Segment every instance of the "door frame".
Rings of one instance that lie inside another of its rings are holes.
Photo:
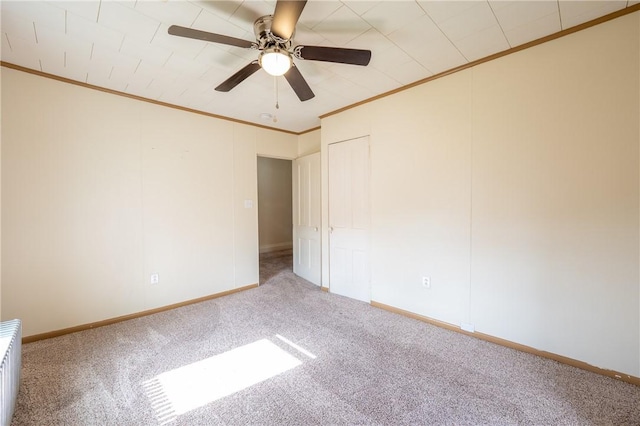
[[[260,211],[259,206],[260,202],[259,197],[260,197],[259,186],[259,179],[258,162],[259,158],[263,158],[267,159],[287,161],[291,163],[292,171],[295,159],[265,155],[257,154],[256,157],[256,199],[255,206],[256,212],[257,234],[256,236],[258,240],[258,258],[261,253],[260,246]],[[291,226],[293,226],[293,199],[292,201],[291,209],[292,219]],[[292,238],[290,242],[293,248],[293,232],[292,234]],[[293,192],[293,181],[291,181],[291,187]]]

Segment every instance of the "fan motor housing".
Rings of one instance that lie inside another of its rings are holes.
[[[271,28],[273,20],[273,15],[266,15],[259,18],[255,21],[253,26],[256,39],[258,42],[258,49],[261,50],[271,47],[277,47],[284,50],[289,50],[291,46],[291,39],[293,39],[293,33],[289,40],[283,40],[278,38],[271,32]]]

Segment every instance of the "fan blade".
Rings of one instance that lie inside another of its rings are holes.
[[[299,45],[294,50],[294,56],[300,59],[322,61],[340,63],[365,66],[369,64],[371,57],[371,51],[367,50],[341,48],[317,46],[307,46]]]
[[[301,101],[305,101],[310,99],[315,96],[309,86],[300,72],[294,63],[289,70],[284,74],[284,76],[294,91]]]
[[[198,30],[175,25],[171,25],[168,30],[169,34],[187,38],[202,40],[245,48],[251,48],[254,44],[254,42],[213,33]]]
[[[277,37],[283,40],[289,40],[292,36],[299,18],[306,4],[306,0],[295,1],[278,0],[276,4],[275,10],[271,27],[271,32]]]
[[[233,75],[214,89],[217,91],[224,92],[228,92],[254,73],[261,68],[258,61],[253,61]]]

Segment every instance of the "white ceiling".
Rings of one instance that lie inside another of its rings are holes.
[[[277,79],[280,109],[276,111],[276,79],[260,70],[227,94],[214,91],[215,87],[258,56],[256,51],[167,35],[168,26],[174,24],[254,41],[253,22],[257,17],[274,13],[275,1],[183,1],[167,0],[145,1],[3,1],[1,5],[2,61],[89,84],[150,99],[284,130],[300,132],[319,126],[321,115],[473,61],[637,4],[640,0],[577,1],[573,0],[501,1],[414,1],[310,0],[301,14],[293,44],[346,47],[372,50],[372,58],[369,67],[295,60],[316,96],[302,104],[283,77]],[[277,114],[277,122],[261,118],[261,113]]]

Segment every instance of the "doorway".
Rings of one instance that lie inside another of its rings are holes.
[[[292,161],[265,157],[258,157],[257,161],[259,246],[260,254],[269,253],[292,249],[292,243],[293,239],[292,232]]]
[[[292,244],[293,240],[292,229],[292,161],[288,160],[264,157],[257,157],[258,219],[258,230],[260,265],[269,264],[275,262],[279,265],[279,269],[292,270]],[[272,268],[265,269],[260,267],[260,282],[262,283],[270,278],[269,274]]]

